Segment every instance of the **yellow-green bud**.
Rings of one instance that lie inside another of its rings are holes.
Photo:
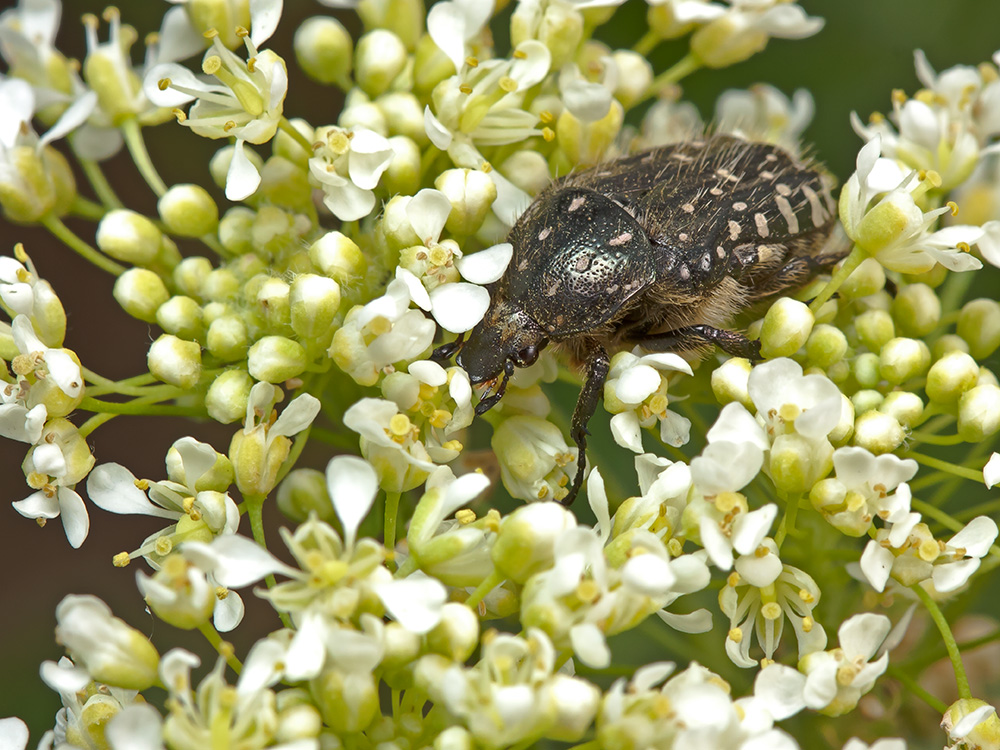
[[[426,647],[429,652],[442,654],[457,663],[463,662],[470,657],[478,645],[480,632],[478,614],[467,606],[456,602],[450,602],[443,605],[439,623],[426,635]]]
[[[543,155],[537,151],[525,149],[516,151],[503,161],[500,170],[513,184],[531,195],[535,195],[550,184],[552,180],[547,161]]]
[[[873,410],[861,414],[857,419],[855,425],[854,443],[876,455],[892,452],[902,444],[905,434],[900,424],[892,415]]]
[[[541,18],[537,17],[538,7],[519,3],[511,18],[511,45],[515,47],[522,42],[531,39],[537,39],[547,46],[552,56],[551,69],[558,70],[573,59],[583,37],[584,29],[584,20],[580,12],[568,4],[556,3],[546,3]]]
[[[160,273],[165,277],[173,272],[173,270],[183,259],[176,244],[169,236],[163,235],[160,244],[159,250],[153,264],[153,269]]]
[[[414,661],[420,656],[422,643],[421,637],[396,622],[388,622],[385,626],[383,638],[384,652],[380,665],[391,670],[408,665]]]
[[[211,418],[221,423],[228,424],[237,421],[245,417],[248,398],[254,381],[245,370],[233,369],[224,372],[215,379],[208,390],[205,399],[206,410]]]
[[[764,49],[769,41],[768,34],[762,31],[745,29],[745,23],[733,14],[725,14],[695,31],[690,40],[691,53],[707,67],[714,68],[727,67],[743,61]]]
[[[219,240],[224,248],[232,255],[244,255],[252,251],[252,235],[253,227],[256,217],[256,212],[245,206],[234,206],[227,211],[221,219],[218,231]]]
[[[159,307],[156,313],[156,322],[166,332],[188,340],[195,340],[201,338],[204,333],[201,307],[194,299],[180,294],[172,297]]]
[[[842,360],[846,353],[848,344],[846,337],[840,329],[826,324],[816,325],[806,343],[806,353],[809,363],[825,369]]]
[[[256,292],[255,299],[258,309],[266,323],[273,330],[279,330],[290,322],[290,285],[280,278],[268,277],[263,280]]]
[[[33,146],[23,145],[11,148],[7,153],[5,159],[9,176],[0,181],[0,203],[7,218],[16,223],[34,223],[53,211],[57,203],[56,185],[48,168],[62,156],[50,157],[48,152],[59,153],[47,147],[41,154]]]
[[[841,393],[841,409],[840,418],[837,425],[828,433],[828,438],[834,446],[839,447],[847,443],[853,434],[856,410],[852,401],[847,395]]]
[[[550,568],[553,562],[555,541],[562,532],[576,525],[575,517],[565,508],[557,502],[540,502],[519,507],[503,520],[491,553],[494,564],[506,577],[518,583],[522,583],[535,573]]]
[[[414,94],[408,91],[397,91],[385,94],[377,100],[376,105],[382,112],[386,122],[388,132],[393,135],[402,135],[414,141],[419,146],[424,146],[429,142],[424,124],[424,111],[423,106]]]
[[[386,92],[399,74],[405,69],[408,59],[406,47],[402,40],[394,33],[385,29],[375,29],[360,38],[356,47],[354,63],[356,84],[369,96],[376,97]]]
[[[341,295],[338,283],[329,277],[312,274],[304,274],[296,277],[291,286],[290,295],[290,317],[291,327],[300,338],[325,349],[330,343],[333,332],[333,321],[338,312],[341,300]]]
[[[283,129],[279,129],[271,143],[273,154],[299,166],[304,169],[308,169],[308,160],[312,157],[313,153],[311,149],[307,150],[299,140],[295,138]],[[298,133],[310,144],[315,141],[315,130],[307,121],[301,118],[294,118],[289,121],[294,131]]]
[[[356,10],[364,25],[366,30],[381,28],[394,32],[404,43],[408,50],[413,50],[424,35],[424,24],[426,13],[423,0],[362,0],[358,4]]]
[[[202,288],[213,269],[210,259],[200,256],[193,256],[184,259],[175,267],[172,274],[174,283],[183,294],[199,300],[203,299]]]
[[[176,235],[188,237],[198,237],[214,233],[218,227],[219,213],[216,203],[204,188],[195,184],[179,184],[172,187],[158,200],[157,209],[160,217],[169,232]]]
[[[139,113],[137,106],[137,101],[145,101],[140,95],[142,83],[129,64],[121,59],[123,54],[128,60],[128,49],[115,49],[116,45],[110,42],[89,51],[84,61],[82,69],[83,76],[89,87],[97,94],[100,110],[109,117],[115,126]]]
[[[82,695],[89,695],[81,709],[74,708],[74,721],[67,723],[65,734],[66,743],[73,747],[102,748],[109,747],[106,732],[107,726],[121,711],[123,706],[120,700],[112,695],[98,692],[91,694],[92,686]]]
[[[647,23],[651,30],[661,39],[675,39],[687,34],[695,28],[696,24],[692,22],[688,23],[677,20],[673,4],[667,3],[663,4],[650,5],[647,11]]]
[[[122,273],[115,281],[113,295],[121,307],[131,316],[148,323],[156,322],[157,309],[169,299],[169,293],[162,279],[152,271],[140,268],[131,268]]]
[[[205,624],[212,615],[216,601],[214,586],[209,584],[203,572],[192,566],[179,554],[170,554],[151,578],[139,573],[138,586],[151,610],[163,621],[177,628],[190,630]]]
[[[316,268],[342,285],[353,285],[363,279],[367,270],[367,261],[357,244],[345,235],[337,231],[331,231],[318,239],[309,247],[309,257]]]
[[[32,289],[34,301],[31,313],[31,318],[36,334],[49,347],[60,347],[64,341],[66,329],[66,316],[65,311],[60,300],[49,283],[43,279],[36,279]]]
[[[322,16],[316,16],[307,19],[301,23],[295,33],[293,42],[294,52],[299,65],[308,76],[320,83],[327,84],[335,84],[345,91],[351,87],[350,75],[352,66],[353,44],[351,36],[344,26],[334,18]]]
[[[854,322],[859,341],[872,352],[878,352],[890,340],[895,337],[895,327],[891,315],[886,311],[879,309],[870,309],[857,316]]]
[[[148,265],[153,263],[160,251],[162,234],[155,224],[147,218],[129,209],[117,209],[106,213],[98,226],[96,237],[97,245],[102,251],[115,259],[136,265]]]
[[[866,213],[859,223],[852,238],[864,251],[874,256],[894,243],[914,226],[922,221],[922,212],[913,203],[911,198],[891,194]],[[913,259],[914,271],[918,272],[928,270],[933,267],[935,261],[927,255],[926,263],[919,265],[919,259]]]
[[[924,406],[923,402],[917,394],[906,391],[893,391],[886,395],[881,404],[877,407],[879,411],[893,417],[904,427],[910,429],[920,422],[923,415]]]
[[[560,114],[556,126],[557,137],[560,148],[572,164],[585,165],[597,164],[617,137],[624,121],[624,110],[619,101],[613,100],[608,113],[600,120],[584,123],[577,118],[567,109]]]
[[[215,153],[209,163],[209,169],[213,182],[221,189],[225,189],[228,172],[235,150],[235,146],[224,146]],[[259,172],[263,167],[263,158],[247,144],[244,144],[243,154]]]
[[[883,395],[879,391],[871,389],[862,389],[857,391],[851,396],[851,400],[855,413],[863,414],[868,411],[879,408],[883,401]]]
[[[479,228],[497,196],[497,191],[492,179],[485,173],[479,170],[465,169],[449,169],[440,174],[435,181],[435,187],[447,196],[452,206],[445,226],[451,234],[465,236],[475,233]]]
[[[420,189],[421,152],[415,141],[406,136],[399,135],[389,138],[389,143],[393,150],[393,155],[389,164],[381,179],[382,186],[391,194],[414,194]]]
[[[788,298],[781,298],[772,304],[765,315],[760,335],[762,356],[769,359],[791,356],[805,344],[812,330],[814,317],[808,306],[801,302]]]
[[[283,336],[266,336],[252,345],[248,353],[248,371],[256,380],[273,383],[279,383],[302,374],[309,363],[306,351],[299,343]]]
[[[476,745],[473,740],[471,733],[463,727],[457,726],[452,726],[439,733],[434,739],[433,746],[434,750],[472,750]]]
[[[979,376],[976,385],[981,385],[988,384],[1000,387],[1000,380],[992,370],[982,365],[979,369]]]
[[[212,467],[198,478],[195,483],[195,490],[199,492],[206,491],[213,491],[223,493],[228,490],[234,478],[234,474],[231,462],[226,455],[215,451],[215,462]],[[168,478],[172,481],[187,486],[187,479],[181,454],[177,447],[179,440],[175,442],[168,450],[165,461]],[[183,438],[180,440],[190,440],[190,438]]]
[[[239,280],[230,268],[217,268],[208,273],[203,280],[199,291],[203,299],[213,301],[227,301],[235,299],[239,294],[241,285]]]
[[[406,211],[410,198],[406,196],[396,196],[389,200],[385,206],[379,228],[391,249],[400,250],[404,248],[422,244],[422,240],[418,237],[409,220]]]
[[[1000,427],[1000,388],[992,384],[983,384],[966,391],[959,400],[958,415],[958,434],[966,441],[972,443],[979,442],[993,435]]]
[[[752,366],[748,359],[733,357],[724,362],[712,372],[711,381],[712,390],[719,403],[723,405],[735,401],[741,403],[747,408],[752,410],[753,406],[748,390],[748,381]]]
[[[185,389],[192,389],[197,385],[201,374],[201,348],[197,342],[183,340],[170,334],[164,334],[151,344],[147,357],[148,371],[160,380]]]
[[[969,345],[970,354],[978,360],[988,357],[1000,346],[1000,303],[991,299],[982,298],[970,301],[964,305],[960,313],[956,328],[957,334],[965,340]]]
[[[889,340],[882,348],[879,353],[880,364],[879,371],[881,377],[893,384],[900,384],[912,378],[920,376],[927,372],[930,362],[930,351],[926,344],[918,339],[904,338],[900,337]]]
[[[970,355],[959,351],[954,351],[946,354],[932,365],[928,372],[925,388],[928,398],[932,401],[947,405],[952,405],[956,403],[962,394],[976,386],[979,378],[979,366]]]
[[[795,433],[788,433],[776,437],[770,450],[768,472],[776,487],[786,492],[807,492],[816,482],[827,474],[832,467],[833,446],[828,441],[814,441]]]
[[[85,439],[80,433],[78,427],[65,418],[51,418],[45,425],[38,444],[30,449],[22,463],[22,470],[25,476],[35,473],[40,473],[34,462],[34,453],[39,445],[54,444],[58,446],[65,462],[64,472],[60,478],[64,484],[71,486],[83,480],[95,465],[95,459]]]
[[[933,360],[940,359],[951,352],[956,352],[969,353],[969,347],[967,342],[962,338],[955,334],[945,334],[936,340],[931,348]]]
[[[305,521],[314,512],[320,519],[328,521],[334,517],[334,509],[327,488],[324,472],[308,468],[293,469],[280,484],[277,493],[278,508],[286,517],[299,522]]]
[[[424,94],[430,93],[437,84],[455,74],[454,64],[434,42],[430,36],[425,34],[421,36],[417,44],[413,67],[415,91]]]
[[[1000,746],[1000,719],[995,710],[985,714],[984,718],[960,739],[950,746],[972,750],[997,750]],[[976,710],[980,710],[990,705],[986,701],[972,698],[963,698],[952,704],[944,714],[940,726],[949,734],[962,719]]]
[[[274,741],[280,744],[296,744],[300,740],[310,740],[318,737],[323,727],[322,717],[317,708],[310,704],[304,702],[286,707],[279,707],[278,723],[275,732]]]
[[[907,336],[918,337],[926,336],[936,328],[941,319],[941,302],[933,289],[925,284],[910,284],[899,291],[892,303],[892,315],[900,331]]]
[[[225,314],[212,321],[208,328],[206,336],[206,348],[214,356],[225,362],[241,360],[246,356],[249,343],[249,334],[245,322],[241,316],[234,314]]]
[[[375,680],[371,673],[363,670],[341,671],[333,667],[326,669],[316,678],[310,682],[311,692],[316,697],[316,702],[326,726],[336,735],[355,734],[362,732],[371,724],[379,710],[379,695]]]
[[[312,187],[309,182],[308,172],[303,166],[281,156],[271,156],[264,164],[261,170],[261,182],[254,196],[259,196],[260,200],[269,202],[274,207],[283,207],[295,212],[306,212],[312,210]]]
[[[612,58],[618,70],[618,77],[616,86],[613,93],[626,109],[630,108],[644,97],[653,79],[653,72],[651,64],[641,55],[630,50],[618,50],[612,53]]]
[[[873,258],[866,258],[848,277],[838,290],[840,296],[850,299],[856,299],[874,294],[884,288],[886,278],[883,267]]]
[[[852,363],[852,369],[855,379],[862,388],[872,388],[878,384],[881,378],[880,371],[880,360],[878,355],[870,352],[859,355],[855,357]]]

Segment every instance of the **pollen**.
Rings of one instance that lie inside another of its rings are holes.
[[[460,509],[455,514],[456,520],[462,525],[467,525],[473,523],[476,519],[476,513],[470,509]]]
[[[404,414],[398,413],[389,420],[389,432],[397,438],[405,437],[412,430],[412,424],[409,418]]]
[[[957,216],[959,211],[959,205],[954,201],[948,201],[946,205],[947,205],[950,210],[951,216]]]
[[[781,606],[776,602],[768,602],[761,607],[761,615],[768,620],[774,621],[780,618],[782,614]]]
[[[470,68],[474,68],[478,67],[479,63],[477,58],[473,56],[469,56],[465,58],[465,62]]]
[[[556,135],[554,131],[550,127],[546,127],[542,129],[542,138],[547,142],[551,142],[555,139]]]
[[[508,76],[505,76],[500,79],[498,84],[502,90],[508,93],[513,93],[517,91],[518,87],[517,81]]]
[[[729,630],[727,635],[728,639],[737,644],[741,643],[743,639],[743,633],[741,628],[736,627]]]
[[[131,560],[129,553],[123,551],[113,556],[112,563],[114,567],[122,568],[126,567],[130,564]]]
[[[167,78],[162,78],[157,82],[157,86],[159,90],[163,91],[167,89],[171,86],[171,79]]]

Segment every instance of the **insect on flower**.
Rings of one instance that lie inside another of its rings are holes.
[[[564,503],[571,504],[583,482],[587,424],[595,411],[609,368],[609,352],[637,344],[646,350],[701,352],[714,345],[735,356],[759,358],[759,343],[722,327],[748,306],[803,283],[844,256],[846,248],[834,238],[835,215],[829,177],[815,165],[798,160],[779,147],[723,134],[637,153],[562,178],[543,191],[516,222],[509,236],[514,255],[503,277],[490,287],[491,304],[482,321],[464,338],[437,348],[434,356],[440,360],[455,355],[473,384],[498,382],[492,395],[484,396],[475,409],[480,415],[500,401],[515,367],[529,367],[548,343],[559,345],[586,368],[586,378],[572,417],[572,437],[579,449],[578,471]]]

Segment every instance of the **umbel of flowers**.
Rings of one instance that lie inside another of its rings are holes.
[[[813,748],[819,735],[835,747],[899,749],[914,730],[912,703],[928,703],[949,748],[1000,748],[1000,719],[960,652],[1000,636],[996,618],[978,640],[958,638],[964,601],[996,585],[998,500],[973,495],[1000,482],[1000,384],[990,365],[1000,345],[1000,302],[970,287],[1000,264],[1000,77],[995,62],[937,72],[917,51],[918,92],[893,92],[890,112],[850,123],[861,138],[856,170],[839,191],[841,264],[742,321],[761,346],[761,361],[641,350],[615,352],[602,396],[616,448],[590,453],[583,501],[563,506],[579,464],[554,380],[580,381],[569,360],[550,350],[511,378],[505,398],[475,426],[476,391],[464,369],[429,360],[434,345],[477,326],[514,251],[503,239],[519,215],[558,174],[702,133],[706,127],[677,84],[697,69],[735,66],[780,40],[815,35],[824,21],[783,0],[650,0],[631,48],[613,50],[599,39],[624,10],[616,0],[443,0],[329,0],[295,30],[292,50],[268,48],[283,11],[277,0],[175,0],[144,45],[114,7],[83,18],[87,55],[72,61],[56,48],[59,0],[23,0],[0,15],[0,208],[11,222],[38,225],[113,278],[116,303],[155,331],[144,372],[116,382],[85,365],[72,348],[88,330],[78,317],[67,341],[67,311],[22,244],[0,263],[0,436],[23,445],[24,496],[12,510],[42,525],[58,517],[73,548],[87,540],[91,508],[161,519],[153,535],[124,541],[115,566],[137,565],[137,589],[162,626],[149,639],[91,595],[67,595],[56,609],[56,640],[67,656],[41,665],[41,676],[63,703],[40,748],[522,748],[547,740],[588,748]],[[106,448],[98,465],[87,439],[110,419],[171,414],[233,425],[228,446],[179,436],[165,457],[165,477],[138,478]],[[797,158],[814,100],[764,85],[718,93],[714,130],[779,145]],[[144,144],[173,127],[219,142],[208,169],[215,185],[165,184]],[[102,163],[125,148],[158,204],[155,216],[136,211],[105,177]],[[344,107],[312,122],[285,111],[286,94],[304,76],[343,92]],[[241,626],[247,592],[274,607],[272,630],[242,654],[219,636]],[[217,655],[210,663],[170,643],[172,628],[201,631]],[[263,514],[283,514],[284,563],[265,546]],[[0,747],[22,749],[30,741],[24,722],[0,719]],[[687,51],[665,70],[654,70],[646,56],[666,40]],[[296,465],[308,439],[329,446],[325,471]],[[953,696],[921,675],[938,658],[954,669]],[[504,24],[510,45],[493,43]]]

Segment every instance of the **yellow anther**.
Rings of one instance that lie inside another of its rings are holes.
[[[741,577],[739,573],[734,571],[728,575],[726,580],[727,584],[730,588],[734,588],[740,583]]]
[[[548,127],[542,128],[542,138],[547,142],[552,142],[556,136],[555,131]]]
[[[470,85],[466,84],[461,84],[459,87],[459,91],[464,94],[468,95],[472,93],[474,89]]]
[[[555,122],[555,117],[551,111],[545,110],[539,113],[539,118],[542,123],[546,125],[549,125]]]
[[[145,479],[136,479],[134,482],[134,486],[140,490],[144,492],[149,489],[149,480]]]
[[[853,682],[858,673],[858,669],[852,664],[846,664],[837,669],[836,680],[839,685],[844,686],[850,686]]]
[[[234,129],[237,127],[237,123],[232,120],[226,122],[223,126],[223,130],[228,133],[229,131]]]
[[[499,80],[498,84],[501,89],[507,93],[514,93],[518,88],[517,81],[508,76],[504,76]]]
[[[235,29],[235,33],[237,37],[243,38],[248,37],[250,33],[249,30],[241,26],[237,26]]]
[[[476,519],[476,513],[470,509],[460,509],[455,514],[456,520],[462,525],[467,525],[473,523]]]
[[[754,551],[754,556],[758,558],[762,558],[767,556],[771,551],[764,545],[759,545]]]
[[[246,66],[249,73],[253,73],[256,72],[256,65],[257,57],[252,57],[247,60]]]
[[[461,452],[464,446],[460,441],[456,440],[450,440],[443,443],[441,447],[445,449],[450,451]]]
[[[178,123],[184,123],[187,119],[187,114],[182,110],[176,107],[172,112],[176,119]]]
[[[478,67],[479,63],[477,58],[473,56],[469,56],[465,58],[465,62],[470,68],[474,68]]]
[[[948,201],[946,205],[950,210],[952,216],[957,216],[959,209],[958,204],[954,201]]]
[[[163,91],[170,87],[172,82],[169,78],[162,78],[157,82],[157,86],[159,90]]]
[[[805,633],[810,633],[814,626],[814,622],[811,617],[805,616],[802,620],[802,628]]]
[[[214,28],[211,28],[203,32],[203,37],[208,40],[213,40],[219,36],[218,30]]]
[[[808,604],[815,602],[815,597],[808,591],[804,589],[800,589],[798,593],[800,600]]]
[[[229,597],[229,590],[224,587],[218,586],[215,590],[215,596],[218,600],[222,601]]]
[[[746,498],[740,493],[728,491],[724,491],[717,494],[714,499],[714,505],[720,512],[728,514],[732,512],[745,512],[748,508]]]
[[[782,614],[781,606],[776,602],[768,602],[762,606],[760,612],[765,619],[773,621],[779,619]]]
[[[743,637],[743,633],[741,629],[737,627],[729,630],[727,636],[730,640],[737,644],[742,642]]]
[[[899,89],[894,89],[891,94],[891,99],[894,104],[902,104],[906,102],[908,97],[903,90]]]
[[[516,49],[512,56],[516,59],[527,59],[527,54],[522,50]]]
[[[484,161],[480,168],[486,174],[490,173],[493,169],[492,165],[488,162]]]
[[[398,413],[389,420],[389,430],[391,434],[397,437],[403,437],[409,434],[412,428],[412,424],[409,418],[404,414]]]
[[[966,253],[971,252],[971,248],[969,243],[963,241],[956,244],[956,249],[962,252]]]
[[[451,413],[446,410],[438,409],[432,413],[429,420],[432,425],[437,428],[443,428],[450,422],[452,417]]]
[[[126,567],[130,564],[131,560],[130,556],[128,552],[121,552],[113,556],[112,562],[113,566],[120,568]]]
[[[202,66],[203,72],[208,75],[213,75],[222,68],[222,61],[220,57],[215,54],[204,59]]]

